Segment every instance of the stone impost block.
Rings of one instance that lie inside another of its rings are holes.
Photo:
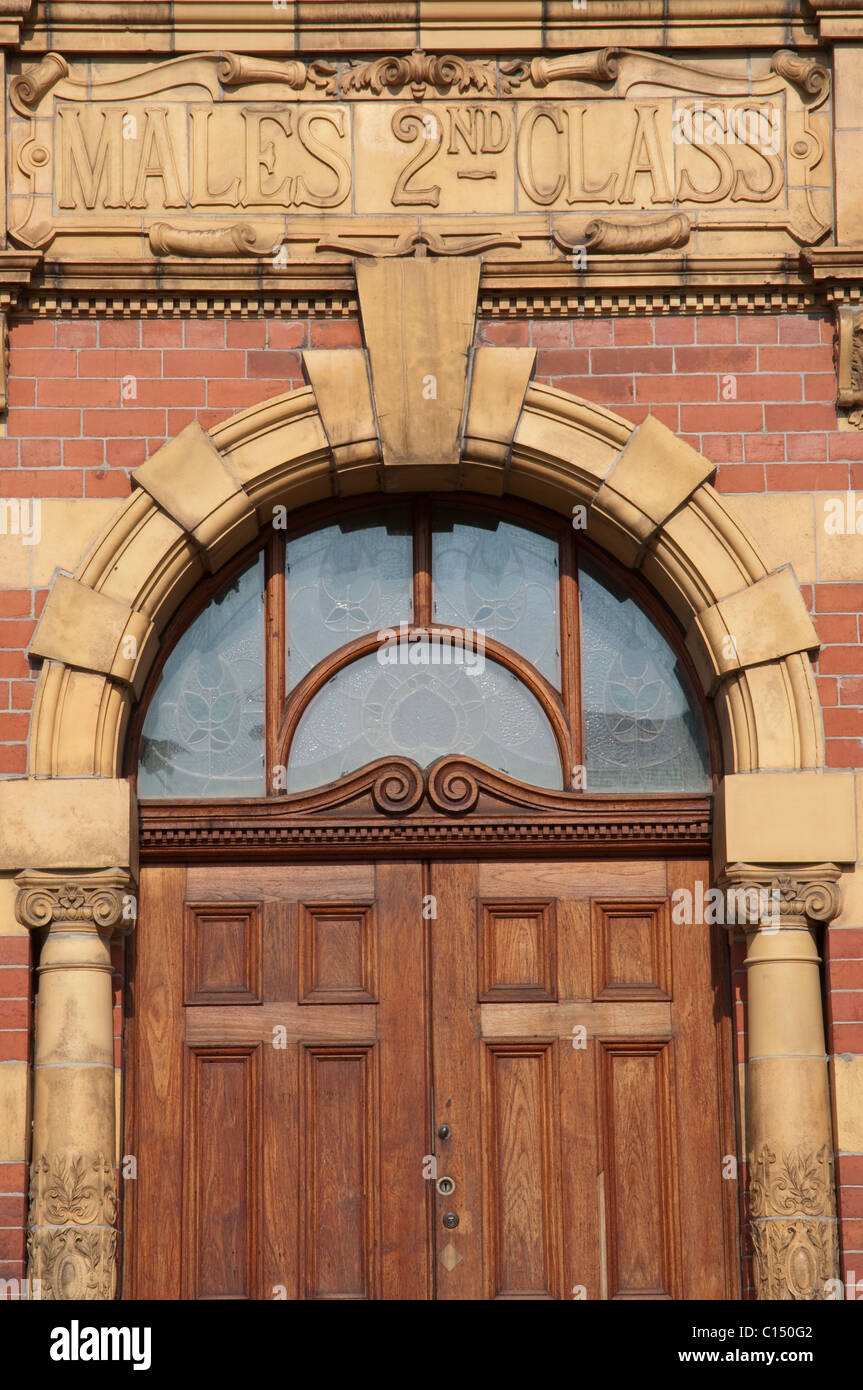
[[[776,865],[828,863],[847,864],[856,861],[854,774],[799,771],[784,773],[745,773],[728,775],[721,782],[715,799],[715,865],[718,873],[737,863]]]
[[[0,870],[44,869],[63,870],[117,868],[136,876],[138,843],[136,802],[129,782],[121,779],[63,778],[0,781]]]

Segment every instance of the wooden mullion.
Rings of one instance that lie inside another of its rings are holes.
[[[273,794],[274,770],[279,760],[279,733],[285,702],[286,680],[286,662],[287,588],[285,572],[285,542],[282,534],[275,530],[265,549],[265,731],[266,795]]]
[[[418,499],[413,508],[414,530],[413,548],[414,564],[414,626],[426,626],[432,622],[433,605],[432,566],[431,506],[427,499]]]
[[[561,528],[559,550],[560,564],[559,595],[561,690],[565,712],[571,735],[574,764],[581,767],[584,760],[584,745],[582,715],[582,707],[577,555],[571,528]]]

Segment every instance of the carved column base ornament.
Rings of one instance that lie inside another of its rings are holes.
[[[820,1301],[829,1297],[838,1273],[838,1244],[833,1169],[833,1144],[816,930],[839,912],[838,865],[832,864],[803,865],[786,868],[733,864],[722,877],[723,885],[737,902],[749,900],[751,911],[729,915],[746,930],[748,983],[747,1148],[749,1159],[750,1234],[754,1255],[753,1279],[758,1300]]]
[[[750,1216],[758,1299],[771,1300],[824,1301],[838,1270],[838,1244],[834,1197],[834,1166],[832,1149],[824,1145],[816,1152],[799,1149],[783,1154],[765,1143],[757,1154],[750,1155]]]
[[[30,1206],[28,1240],[29,1280],[38,1280],[41,1300],[113,1300],[116,1291],[117,1201],[114,1168],[103,1154],[46,1157],[43,1153],[31,1163]]]
[[[116,1285],[117,1195],[114,1162],[115,1128],[111,940],[113,933],[129,931],[135,920],[135,905],[130,878],[124,871],[114,869],[89,872],[53,873],[26,871],[18,875],[17,917],[30,930],[48,930],[41,947],[34,1084],[33,1155],[28,1223],[29,1276],[44,1300],[106,1300],[114,1298]]]

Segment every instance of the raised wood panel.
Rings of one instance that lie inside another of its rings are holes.
[[[592,901],[592,931],[594,986],[594,1000],[663,1000],[672,998],[671,955],[668,900],[663,898],[651,900],[616,899]]]
[[[257,1004],[262,1001],[262,930],[260,905],[256,903],[193,903],[185,904],[184,933],[184,1002],[188,1005],[224,1005]]]
[[[478,904],[477,934],[479,998],[484,1001],[551,1001],[557,998],[557,956],[555,902],[547,901],[483,902]]]
[[[186,1049],[186,1151],[184,1197],[183,1285],[186,1299],[247,1299],[255,1296],[255,1264],[257,1248],[256,1189],[260,1151],[258,1126],[260,1110],[260,1048]]]
[[[496,1299],[557,1299],[561,1297],[562,1246],[555,1042],[547,1041],[526,1044],[488,1044],[485,1050],[484,1107],[487,1137],[485,1148],[486,1219],[491,1257],[492,1297]]]
[[[305,1163],[302,1217],[306,1299],[357,1300],[378,1298],[377,1258],[380,1243],[378,1150],[381,1118],[378,1102],[377,1048],[305,1047],[303,1061],[303,1152]]]
[[[670,1044],[658,1042],[601,1042],[599,1062],[600,1145],[603,1185],[608,1294],[611,1299],[674,1299],[680,1297],[679,1217],[676,1174],[675,1120],[672,1087]]]
[[[326,1004],[376,1003],[378,998],[377,973],[377,928],[373,904],[304,904],[300,904],[300,929],[298,935],[299,961],[299,1002],[304,1005]]]

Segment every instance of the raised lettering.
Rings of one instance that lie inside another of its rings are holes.
[[[161,179],[164,191],[164,206],[169,207],[185,207],[186,199],[181,188],[174,152],[167,124],[167,107],[150,107],[146,112],[146,122],[142,143],[142,149],[133,193],[129,203],[131,208],[143,209],[147,207],[147,183],[149,179]]]
[[[669,203],[674,200],[665,163],[660,144],[657,122],[658,106],[635,105],[637,124],[624,177],[623,187],[619,200],[622,205],[635,202],[635,180],[639,173],[649,174],[652,182],[652,203]]]
[[[221,189],[212,189],[210,185],[209,152],[209,121],[214,113],[211,108],[192,107],[190,111],[191,125],[191,151],[190,200],[193,206],[218,205],[238,206],[239,200],[239,177],[230,178]]]
[[[334,207],[343,202],[350,192],[351,184],[351,167],[337,151],[317,138],[312,128],[312,122],[319,121],[334,127],[340,139],[344,139],[344,110],[340,108],[332,111],[317,111],[305,112],[299,117],[297,128],[300,141],[304,148],[317,160],[333,172],[336,178],[336,187],[331,193],[317,193],[307,188],[302,176],[297,175],[293,202],[297,206]]]
[[[73,187],[75,177],[85,206],[91,211],[99,201],[104,208],[121,208],[125,205],[122,182],[122,133],[123,111],[118,107],[101,108],[102,122],[94,158],[90,159],[78,108],[60,105],[57,109],[59,152],[57,161],[58,173],[58,207],[73,210],[78,204]]]

